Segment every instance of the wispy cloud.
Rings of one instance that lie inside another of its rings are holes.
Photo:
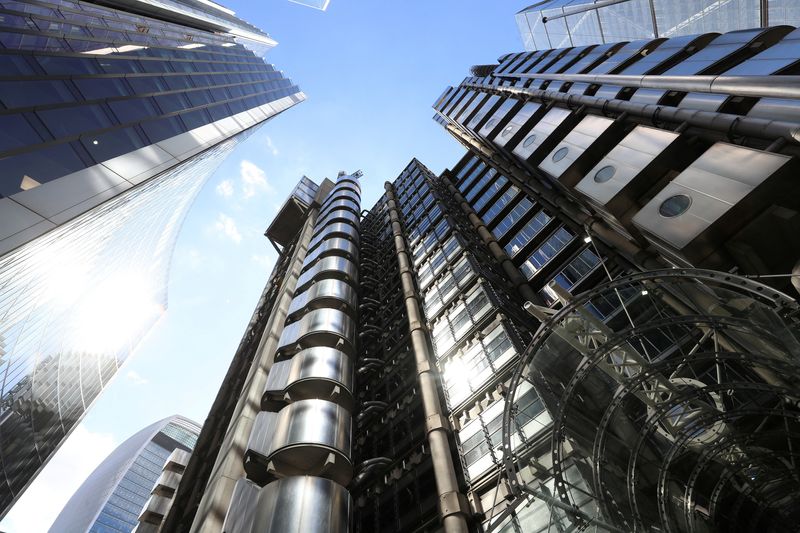
[[[262,267],[266,270],[271,269],[273,264],[273,259],[270,255],[266,254],[252,254],[251,260],[256,264]]]
[[[138,386],[148,384],[149,380],[143,377],[135,371],[129,370],[126,375],[126,378],[134,384]]]
[[[274,144],[270,136],[266,136],[266,145],[270,152],[273,156],[277,156],[280,153],[278,149]]]
[[[234,189],[233,180],[227,179],[221,182],[216,186],[215,191],[218,195],[225,197],[231,197],[234,193]]]
[[[240,164],[240,176],[242,184],[243,196],[245,200],[253,197],[260,192],[268,194],[273,194],[274,189],[268,181],[266,174],[262,169],[252,162],[248,160],[242,160]]]
[[[238,244],[242,241],[242,236],[234,219],[229,216],[219,212],[213,228],[222,235],[227,238]]]
[[[0,525],[0,530],[12,533],[45,533],[69,499],[100,462],[116,447],[112,434],[90,432],[82,423],[74,431],[55,456],[17,502]]]

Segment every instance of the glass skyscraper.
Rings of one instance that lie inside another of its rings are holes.
[[[301,90],[261,57],[276,43],[266,33],[236,18],[232,11],[208,1],[170,0],[99,3],[35,0],[0,2],[0,302],[0,516],[4,514],[72,430],[144,334],[166,309],[168,272],[173,246],[186,214],[198,192],[224,158],[260,124],[306,98]]]
[[[537,2],[517,13],[516,20],[525,49],[530,51],[642,39],[665,38],[711,32],[726,32],[761,26],[800,25],[800,5],[793,0],[607,0],[548,0]]]
[[[189,419],[178,416],[173,416],[148,426],[129,438],[112,452],[92,473],[69,500],[50,528],[52,533],[130,533],[137,526],[139,517],[170,455],[177,449],[192,452],[201,427]]]

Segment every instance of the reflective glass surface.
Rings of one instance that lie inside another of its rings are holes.
[[[94,470],[69,500],[51,527],[51,531],[75,531],[129,533],[138,525],[138,518],[145,506],[170,454],[177,449],[193,451],[201,427],[190,420],[176,416],[157,422],[135,434],[120,445]]]

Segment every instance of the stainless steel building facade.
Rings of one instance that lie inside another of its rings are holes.
[[[105,2],[33,1],[0,3],[0,175],[0,334],[3,343],[0,370],[0,515],[4,514],[72,430],[145,333],[163,313],[167,304],[167,277],[173,246],[183,219],[199,191],[225,157],[260,124],[304,99],[302,91],[260,56],[276,43],[265,33],[234,17],[231,11],[210,2],[168,0],[156,2]]]
[[[369,210],[361,210],[358,190],[349,178],[318,188],[316,202],[298,211],[293,234],[279,237],[283,251],[210,415],[166,525],[170,531],[220,531],[207,520],[223,512],[226,533],[337,531],[346,532],[795,531],[800,517],[796,460],[800,416],[795,395],[800,376],[800,329],[796,288],[800,245],[798,71],[800,56],[796,28],[777,27],[505,54],[495,65],[478,65],[460,85],[448,88],[435,102],[435,119],[467,149],[463,158],[439,176],[414,159]]]
[[[119,446],[98,466],[69,500],[50,528],[51,532],[131,533],[137,526],[139,517],[170,456],[177,450],[192,452],[201,427],[189,419],[177,415],[150,425],[132,436]]]

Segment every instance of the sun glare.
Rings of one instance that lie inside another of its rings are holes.
[[[79,305],[76,327],[76,349],[84,352],[97,353],[112,353],[135,341],[142,330],[157,320],[164,311],[164,307],[156,301],[153,289],[141,275],[129,272],[122,272],[91,288]]]

